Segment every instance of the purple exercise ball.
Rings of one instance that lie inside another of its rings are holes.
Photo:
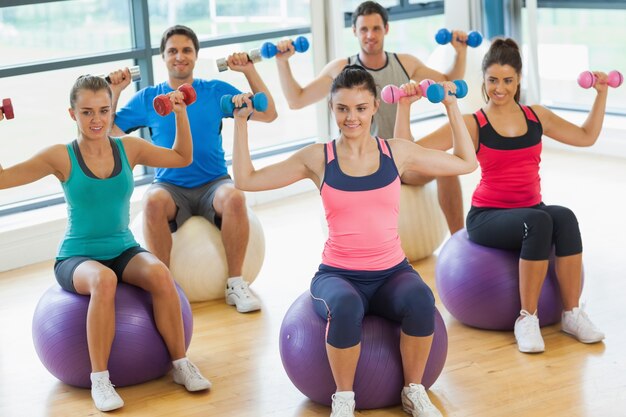
[[[486,247],[470,241],[465,228],[454,234],[442,247],[436,263],[436,287],[441,301],[453,317],[462,323],[477,328],[491,330],[512,330],[521,308],[519,288],[519,251]],[[538,314],[540,326],[552,325],[560,321],[563,307],[559,287],[554,268],[554,258],[551,257],[548,272],[541,291],[538,307]]]
[[[302,393],[313,401],[327,406],[331,405],[331,396],[336,390],[326,351],[325,341],[326,323],[314,310],[312,299],[308,290],[294,302],[287,312],[281,325],[279,346],[282,363],[289,378]],[[371,409],[399,405],[404,381],[399,345],[400,335],[400,324],[374,315],[367,315],[363,321],[361,343],[361,353],[356,372],[354,386],[356,409]],[[434,383],[442,371],[447,357],[448,337],[444,322],[439,312],[435,310],[435,330],[433,342],[422,383],[427,389]]]
[[[76,294],[63,290],[60,286],[54,285],[43,294],[34,312],[32,332],[35,349],[44,366],[57,378],[63,382],[73,386],[89,388],[91,368],[87,343],[86,325],[87,311],[90,297]],[[108,364],[111,382],[118,387],[133,385],[158,378],[166,374],[171,368],[171,359],[165,344],[155,324],[152,308],[152,298],[147,292],[136,286],[121,283],[117,285],[115,300],[115,336]],[[192,337],[193,321],[190,305],[182,290],[177,286],[182,310],[186,349],[189,345]]]

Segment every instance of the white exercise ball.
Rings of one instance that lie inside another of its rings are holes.
[[[199,216],[191,216],[172,236],[173,241],[170,259],[170,269],[175,280],[184,291],[190,302],[206,301],[224,298],[224,292],[228,275],[228,266],[224,247],[219,229],[203,217]],[[265,241],[262,227],[258,219],[249,207],[247,210],[250,227],[249,239],[242,271],[243,278],[250,283],[254,281],[259,273],[263,263],[265,252]],[[143,235],[143,213],[140,213],[132,224],[131,229],[136,239],[145,247]]]
[[[401,184],[400,209],[398,223],[398,232],[400,237],[402,248],[411,263],[429,256],[441,245],[448,231],[447,223],[439,205],[437,192],[436,181],[432,181],[423,186]]]

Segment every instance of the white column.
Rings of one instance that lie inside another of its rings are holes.
[[[528,25],[527,32],[529,41],[528,42],[526,61],[527,68],[527,77],[525,102],[528,104],[533,104],[540,103],[541,98],[540,93],[540,78],[538,64],[537,9],[537,0],[526,0],[526,6],[528,21]]]
[[[310,3],[311,16],[312,48],[314,64],[314,75],[319,74],[324,66],[329,62],[342,54],[341,47],[342,43],[334,40],[342,36],[343,24],[343,15],[340,5],[341,2],[329,0],[315,0]],[[322,100],[316,105],[318,126],[318,140],[324,142],[328,141],[332,136],[337,134],[337,130],[334,122],[332,121],[327,100]]]

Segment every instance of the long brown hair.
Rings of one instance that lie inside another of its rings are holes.
[[[518,45],[512,38],[495,38],[492,42],[490,47],[483,59],[482,65],[483,79],[487,70],[490,66],[495,64],[511,66],[516,72],[521,79],[522,69],[522,59]],[[520,99],[520,84],[518,84],[514,98],[517,103]],[[482,90],[483,97],[487,102],[488,98],[485,85],[483,80]]]

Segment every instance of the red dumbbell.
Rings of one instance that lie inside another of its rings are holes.
[[[394,104],[398,102],[402,97],[406,97],[408,95],[404,92],[405,91],[394,85],[386,85],[381,91],[381,97],[384,102],[390,104]],[[434,81],[429,79],[426,79],[419,83],[419,87],[423,96],[427,96],[427,91],[429,86],[436,83]]]
[[[597,77],[590,71],[583,71],[579,76],[577,81],[580,87],[587,89],[593,87],[597,81]],[[611,87],[616,88],[620,86],[623,82],[623,75],[619,71],[615,70],[608,73],[608,80],[607,84]]]
[[[8,119],[13,119],[14,117],[14,111],[11,100],[8,98],[6,98],[2,100],[2,105],[0,108],[7,120]]]
[[[153,101],[153,106],[155,110],[159,115],[164,116],[168,115],[173,109],[173,106],[169,97],[164,94],[162,94],[155,97]],[[194,88],[189,84],[183,84],[177,89],[183,93],[184,97],[183,101],[188,105],[189,105],[195,102],[197,97],[197,94]]]

